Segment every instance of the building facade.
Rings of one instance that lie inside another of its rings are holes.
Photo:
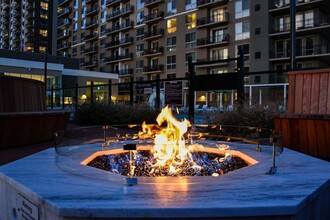
[[[47,48],[49,54],[56,55],[56,30],[57,24],[55,23],[57,19],[57,1],[51,0],[0,0],[0,6],[1,12],[0,49],[4,49],[40,53],[44,53]]]

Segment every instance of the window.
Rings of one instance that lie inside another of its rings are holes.
[[[228,48],[217,48],[219,49],[215,49],[211,50],[210,54],[211,60],[217,60],[228,59]]]
[[[240,40],[249,39],[250,37],[250,33],[249,29],[250,29],[249,21],[244,21],[242,22],[236,23],[235,26],[235,40]]]
[[[249,44],[245,44],[241,45],[236,45],[236,53],[238,57],[238,55],[240,50],[243,50],[244,56],[244,60],[247,61],[249,60]]]
[[[228,40],[227,37],[227,29],[214,29],[213,31],[212,29],[211,36],[211,42],[213,43],[217,43]]]
[[[106,25],[102,25],[100,28],[100,35],[102,36],[106,34]]]
[[[167,20],[167,29],[168,33],[175,33],[177,29],[176,22],[177,24],[176,19],[177,18],[175,18]]]
[[[137,21],[136,19],[137,25],[138,25],[143,23],[144,21],[144,11],[140,11],[142,12],[138,12],[137,15]]]
[[[261,28],[255,28],[255,35],[260,35],[261,31]]]
[[[261,57],[261,52],[255,52],[255,59],[260,59]]]
[[[136,73],[142,73],[143,71],[144,61],[143,60],[139,60],[137,61],[136,62]]]
[[[78,7],[78,0],[74,0],[74,8],[77,9]]]
[[[137,44],[136,47],[136,53],[139,54],[144,51],[144,44]]]
[[[196,52],[188,52],[190,53],[186,53],[185,56],[185,64],[186,68],[188,65],[189,57],[193,58],[192,59],[192,62],[196,62]]]
[[[81,29],[85,29],[86,25],[86,19],[82,19],[81,22]]]
[[[196,28],[196,13],[192,13],[187,15],[186,16],[186,25],[188,30],[194,28]]]
[[[85,45],[81,45],[80,48],[80,54],[82,55],[84,53],[85,49]]]
[[[78,21],[78,11],[75,11],[74,14],[74,18],[73,19],[74,21]]]
[[[168,15],[172,15],[177,13],[177,9],[176,0],[171,0],[173,1],[169,1],[167,5],[167,13]]]
[[[106,11],[102,11],[101,14],[101,22],[106,22],[106,16],[107,12]]]
[[[144,7],[144,4],[145,0],[137,0],[137,8],[138,10]]]
[[[301,13],[298,14],[297,12],[296,19],[296,29],[300,29],[303,28],[304,24],[303,18],[303,14]]]
[[[136,40],[138,41],[139,40],[143,40],[144,36],[144,28],[138,28],[136,34]]]
[[[306,49],[305,54],[308,55],[312,55],[314,52],[314,42],[312,37],[306,37],[305,42],[305,47]]]
[[[185,48],[192,48],[196,47],[196,33],[194,32],[192,33],[190,33],[186,34],[185,39]]]
[[[260,4],[256,4],[255,7],[255,11],[260,11],[261,9],[261,8]]]
[[[191,10],[196,8],[196,0],[185,0],[185,10]]]
[[[261,81],[261,77],[259,76],[255,76],[255,81],[254,79],[255,83],[260,83]]]
[[[72,56],[75,57],[77,56],[77,47],[73,47],[72,50]]]
[[[39,34],[45,37],[47,37],[47,30],[40,29],[39,33],[41,33]]]
[[[105,53],[100,53],[100,63],[103,63],[105,59]]]
[[[236,0],[235,3],[235,17],[236,19],[249,16],[249,0]]]
[[[73,27],[73,31],[74,33],[77,32],[78,28],[78,23],[74,23]]]
[[[170,69],[176,69],[176,55],[170,55],[172,56],[167,56],[167,67],[168,71]]]
[[[167,51],[170,52],[176,51],[176,36],[172,37],[167,38]]]
[[[172,74],[167,74],[167,79],[175,79],[176,77],[176,73],[170,73]]]
[[[314,15],[313,11],[309,11],[305,12],[305,18],[304,22],[305,20],[304,24],[306,28],[309,27],[313,27],[314,25]]]
[[[81,33],[80,38],[82,43],[85,39],[85,33],[83,33],[85,32]]]
[[[105,46],[105,39],[101,39],[100,42],[100,47],[102,50]]]
[[[46,2],[42,2],[40,3],[41,9],[46,10],[48,10],[48,3]]]
[[[213,69],[209,72],[212,74],[219,74],[228,73],[228,69]]]
[[[218,8],[218,9],[211,10],[210,21],[213,22],[221,22],[227,19],[226,14],[226,9],[222,8]]]
[[[73,44],[76,44],[77,42],[77,36],[75,35],[74,34],[72,38]]]

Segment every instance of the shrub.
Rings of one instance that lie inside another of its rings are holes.
[[[106,103],[96,103],[92,104],[86,104],[79,106],[76,112],[76,122],[80,124],[91,125],[102,125],[107,124],[111,125],[130,124],[141,124],[144,120],[148,123],[155,123],[156,118],[158,114],[158,112],[148,107],[136,108],[130,106],[120,105],[110,105]]]

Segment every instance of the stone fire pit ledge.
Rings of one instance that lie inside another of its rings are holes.
[[[329,219],[330,213],[330,163],[287,149],[277,158],[278,173],[274,175],[265,174],[272,165],[271,156],[271,147],[263,146],[263,152],[255,152],[255,145],[230,143],[231,149],[240,151],[258,161],[258,163],[218,177],[179,177],[139,178],[137,185],[131,187],[123,185],[122,176],[111,174],[105,171],[81,165],[76,161],[58,163],[62,158],[57,158],[54,149],[49,149],[0,167],[0,219],[21,219],[22,215],[27,215],[34,219],[89,219],[93,217],[107,219],[130,218],[160,218],[207,219],[211,218],[224,219],[285,219]],[[82,154],[81,161],[88,155]],[[95,145],[90,146],[95,149]]]

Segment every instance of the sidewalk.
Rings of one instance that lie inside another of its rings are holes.
[[[14,161],[27,156],[49,148],[55,148],[55,140],[51,140],[45,142],[9,148],[1,149],[0,147],[0,166]],[[71,139],[77,144],[89,141],[94,141],[97,139],[103,139],[103,133],[102,126],[87,126],[69,123],[66,130],[70,132],[70,137],[66,137],[68,140]],[[126,127],[121,127],[117,130],[111,129],[107,130],[107,137],[111,136],[115,136],[117,133],[123,135],[134,132],[134,130],[131,130]],[[66,142],[62,143],[63,144]]]

